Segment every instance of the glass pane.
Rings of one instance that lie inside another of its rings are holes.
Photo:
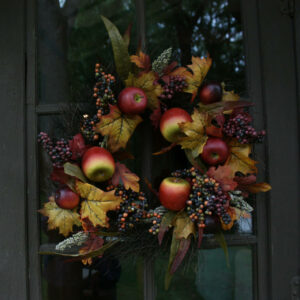
[[[243,42],[243,34],[241,20],[240,9],[238,0],[216,0],[212,1],[200,0],[185,0],[181,1],[171,0],[146,0],[147,44],[149,51],[154,56],[158,56],[163,50],[172,46],[176,57],[184,65],[190,64],[191,55],[202,56],[209,53],[213,60],[213,65],[208,74],[207,79],[225,82],[228,88],[233,88],[240,93],[245,94],[246,90],[245,65],[245,58]]]
[[[125,299],[143,299],[143,260],[135,257],[115,257],[112,255],[101,258],[94,259],[91,266],[85,266],[79,261],[75,261],[70,258],[43,255],[41,258],[42,266],[42,291],[44,300],[91,300],[104,299],[108,300]],[[74,126],[70,126],[68,115],[61,116],[51,115],[39,116],[39,131],[47,132],[51,138],[70,138],[73,133]],[[51,171],[51,162],[46,152],[39,146],[39,164],[40,170],[39,175],[40,207],[46,202],[51,193],[58,188],[49,178]],[[62,240],[64,236],[59,235],[57,231],[47,231],[47,219],[41,215],[41,244],[54,243],[56,244]]]
[[[156,300],[172,299],[175,300],[189,299],[206,300],[214,300],[218,299],[227,300],[249,300],[253,299],[252,282],[252,251],[250,247],[229,247],[229,266],[228,268],[224,253],[222,249],[216,249],[198,250],[193,257],[186,257],[181,267],[177,270],[172,279],[170,287],[167,292],[164,288],[164,273],[167,266],[167,257],[161,257],[157,259],[155,266],[155,275],[157,291],[157,295]]]
[[[94,84],[94,66],[96,62],[100,62],[109,68],[113,64],[111,47],[105,27],[101,19],[101,15],[103,15],[115,23],[122,35],[130,23],[133,23],[131,37],[133,42],[130,44],[135,47],[136,38],[135,13],[134,1],[128,0],[124,1],[112,0],[104,0],[100,1],[92,0],[81,0],[77,1],[65,0],[38,0],[38,51],[39,75],[39,102],[47,104],[73,101],[71,102],[87,102],[91,97],[92,88]]]

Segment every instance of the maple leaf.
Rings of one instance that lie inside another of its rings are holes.
[[[214,167],[212,167],[208,170],[207,174],[209,177],[213,177],[215,180],[219,182],[221,186],[224,191],[232,191],[236,188],[238,184],[233,179],[232,171],[231,170],[230,166],[218,166],[218,168]]]
[[[111,151],[114,152],[118,151],[121,148],[125,148],[129,139],[133,133],[138,124],[143,120],[139,115],[125,115],[119,110],[117,106],[110,106],[110,113],[107,115],[101,117],[100,122],[96,126],[96,132],[101,133],[103,136],[108,135],[108,146]]]
[[[101,237],[94,235],[93,235],[85,242],[84,246],[79,249],[79,254],[83,255],[87,255],[92,252],[101,249],[104,243],[104,241]],[[92,257],[90,257],[82,259],[82,263],[85,265],[91,265],[92,263]]]
[[[184,90],[184,92],[193,94],[192,95],[192,101],[193,101],[197,93],[198,89],[203,81],[212,64],[212,60],[209,56],[206,58],[194,57],[193,55],[192,60],[192,64],[187,66],[193,73],[193,74],[185,72],[184,73],[187,85],[188,85]]]
[[[229,230],[233,227],[235,219],[236,221],[237,219],[237,217],[235,208],[231,207],[228,207],[227,210],[227,212],[231,218],[231,222],[229,224],[225,224],[222,219],[223,218],[220,218],[223,231],[224,230]]]
[[[159,106],[159,101],[158,96],[162,94],[163,93],[163,89],[160,84],[156,83],[155,84],[156,78],[156,74],[152,71],[145,73],[138,77],[136,77],[131,73],[130,73],[128,78],[125,82],[126,86],[129,87],[133,86],[142,89],[145,93],[147,97],[147,107],[153,110]]]
[[[234,179],[238,184],[238,189],[242,191],[246,197],[248,197],[248,193],[253,193],[266,192],[270,190],[271,188],[271,186],[267,183],[256,183],[256,176],[254,175],[251,175],[242,177],[238,176],[235,176]]]
[[[49,202],[45,203],[43,208],[38,211],[44,216],[48,217],[48,230],[50,230],[59,229],[59,233],[65,236],[66,236],[73,231],[73,227],[74,225],[79,226],[81,226],[80,217],[78,213],[77,213],[75,208],[74,210],[64,209],[58,207],[54,200],[54,197],[50,197]]]
[[[140,188],[138,181],[141,179],[135,174],[130,171],[125,165],[118,162],[116,162],[115,166],[115,170],[114,174],[112,178],[112,184],[115,185],[122,183],[125,187],[127,189],[131,188],[134,192],[139,192]]]
[[[159,104],[158,107],[154,109],[149,118],[150,118],[151,121],[153,125],[156,129],[159,127],[160,121],[162,114],[161,107]]]
[[[79,133],[74,136],[72,140],[69,140],[69,145],[71,153],[72,151],[72,155],[71,159],[74,160],[80,159],[88,148],[85,144],[85,141],[82,135]]]
[[[130,58],[131,62],[135,63],[138,68],[143,69],[144,72],[149,72],[151,68],[151,61],[149,56],[141,51],[137,54],[139,55],[134,55],[130,56]]]
[[[208,138],[205,131],[205,127],[208,121],[208,117],[206,114],[200,113],[196,108],[191,116],[193,121],[191,122],[180,123],[179,126],[182,132],[185,136],[181,137],[177,143],[181,145],[182,149],[188,149],[192,150],[192,155],[194,158],[198,156],[202,153],[204,145],[205,145]]]
[[[230,153],[229,157],[225,163],[225,165],[230,166],[231,170],[231,176],[234,176],[236,172],[240,172],[246,175],[249,174],[253,173],[257,173],[257,169],[255,165],[256,165],[257,162],[251,159],[249,156],[251,152],[251,145],[247,144],[241,144],[236,141],[237,140],[232,139],[228,144],[230,148]]]
[[[226,101],[224,102],[231,101],[236,101],[240,100],[240,96],[233,91],[234,90],[230,91],[226,91],[225,89],[225,85],[226,84],[222,83],[222,87],[223,91],[222,96],[222,101]]]
[[[84,198],[81,204],[81,208],[80,213],[82,219],[87,218],[91,221],[94,227],[98,225],[109,228],[109,224],[107,218],[106,213],[111,210],[115,210],[119,206],[122,201],[121,197],[115,196],[115,190],[105,192],[98,188],[90,184],[77,181],[76,184],[76,190],[81,197]]]

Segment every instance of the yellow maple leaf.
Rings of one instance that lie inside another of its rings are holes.
[[[153,110],[158,107],[159,103],[159,101],[158,96],[162,94],[163,90],[163,89],[160,84],[156,83],[155,84],[156,78],[155,74],[153,71],[149,71],[151,72],[144,73],[138,77],[136,77],[131,73],[130,73],[128,78],[125,82],[126,86],[129,87],[133,86],[142,89],[145,93],[147,97],[147,107]]]
[[[81,226],[80,217],[78,213],[77,214],[76,209],[72,210],[60,208],[56,203],[54,200],[54,197],[50,197],[49,202],[45,203],[43,208],[38,211],[44,216],[48,217],[48,230],[50,230],[59,229],[59,233],[65,236],[66,236],[73,231],[73,227],[74,225],[79,226]]]
[[[133,133],[138,124],[143,120],[139,115],[125,115],[119,110],[117,106],[110,106],[110,113],[101,117],[100,122],[96,126],[96,132],[100,133],[104,136],[108,136],[108,146],[111,152],[115,152],[122,148],[125,148],[129,139]]]
[[[174,233],[176,237],[176,239],[187,239],[192,233],[195,237],[195,231],[196,231],[194,222],[190,219],[186,212],[182,212],[177,215],[174,224]]]
[[[107,192],[105,192],[98,188],[90,184],[77,181],[76,184],[76,190],[83,199],[81,206],[80,214],[82,219],[88,218],[94,226],[100,225],[100,226],[109,228],[109,225],[107,219],[106,213],[111,210],[115,210],[119,206],[122,201],[121,197],[115,196],[115,192],[114,190]]]
[[[222,101],[226,101],[224,102],[231,101],[238,101],[240,98],[241,97],[232,90],[233,91],[226,91],[225,89],[225,85],[226,84],[222,83],[222,87],[223,91],[222,96]]]
[[[191,116],[193,121],[191,122],[180,123],[179,126],[182,132],[185,136],[181,137],[177,143],[181,145],[182,149],[188,149],[192,150],[192,155],[194,158],[198,156],[202,153],[204,145],[205,145],[208,138],[206,134],[205,127],[207,126],[209,119],[207,114],[201,113],[196,108]]]
[[[187,66],[191,71],[192,69],[193,75],[189,72],[185,72],[184,74],[186,79],[186,83],[188,84],[187,88],[184,89],[184,92],[193,94],[192,100],[196,96],[198,89],[203,81],[212,64],[212,59],[208,56],[207,58],[203,57],[203,58],[193,56],[192,59],[192,64]]]
[[[251,159],[249,156],[251,152],[251,145],[249,144],[241,144],[235,140],[231,140],[228,144],[230,148],[230,154],[225,164],[226,165],[230,166],[231,172],[231,176],[234,176],[236,172],[240,172],[244,174],[245,175],[255,173],[257,173],[257,169],[255,165],[256,165],[257,162]]]

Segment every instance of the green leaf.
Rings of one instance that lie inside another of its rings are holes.
[[[217,242],[219,243],[223,250],[225,255],[227,266],[230,267],[229,256],[227,244],[224,236],[222,232],[221,231],[217,233],[214,234],[216,235],[214,235]]]
[[[87,182],[87,180],[84,175],[82,171],[78,165],[67,162],[67,163],[64,164],[64,173],[71,176],[75,177],[81,181],[83,182]]]
[[[101,16],[102,19],[108,32],[112,45],[114,55],[115,65],[118,74],[122,80],[123,80],[127,79],[130,69],[131,65],[130,58],[128,53],[128,49],[126,43],[120,33],[116,26],[113,23],[103,16]]]

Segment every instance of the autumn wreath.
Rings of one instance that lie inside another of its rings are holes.
[[[116,75],[107,74],[100,63],[95,64],[95,85],[93,91],[96,107],[93,115],[83,115],[80,126],[81,132],[69,139],[51,139],[47,133],[41,132],[37,138],[48,153],[53,165],[51,177],[57,188],[40,211],[47,219],[49,230],[57,229],[66,239],[51,249],[42,247],[41,252],[75,257],[91,264],[94,258],[113,251],[115,244],[122,244],[126,249],[130,242],[128,237],[135,236],[130,240],[139,243],[137,236],[148,236],[155,248],[162,244],[165,233],[173,228],[170,243],[171,248],[166,280],[166,287],[170,282],[171,275],[176,271],[194,240],[199,248],[205,232],[219,233],[223,230],[229,230],[240,217],[247,218],[251,214],[252,208],[246,201],[250,194],[269,191],[270,187],[267,183],[256,183],[256,162],[250,156],[253,144],[262,141],[265,131],[257,131],[251,126],[252,118],[247,109],[252,103],[240,100],[239,96],[232,91],[226,91],[225,86],[216,82],[203,82],[213,60],[209,57],[192,57],[192,63],[186,67],[180,66],[176,61],[170,62],[172,49],[166,49],[152,64],[149,56],[140,50],[136,55],[128,56],[129,35],[122,37],[116,27],[106,18],[102,17],[112,43],[116,70]],[[139,176],[130,171],[121,160],[134,158],[127,149],[127,145],[136,128],[143,120],[141,115],[148,116],[153,125],[171,145],[153,154],[163,155],[178,146],[183,149],[190,164],[185,169],[175,170],[160,183],[159,190],[148,181],[147,184],[152,196],[158,198],[161,204],[157,208],[140,189]],[[183,94],[192,96],[176,105],[176,98]],[[116,83],[123,88],[116,88]],[[154,239],[158,236],[158,244]]]

